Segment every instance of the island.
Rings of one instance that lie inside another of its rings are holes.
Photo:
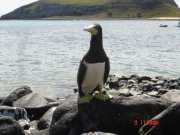
[[[26,5],[15,10],[7,14],[2,16],[1,19],[74,19],[104,19],[123,18],[127,19],[136,18],[148,18],[171,17],[173,18],[180,17],[180,8],[179,8],[174,0],[39,0],[39,1]]]

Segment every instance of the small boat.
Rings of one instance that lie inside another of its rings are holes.
[[[164,24],[160,24],[160,27],[168,27],[168,25]]]
[[[179,20],[177,27],[180,27],[180,22]]]

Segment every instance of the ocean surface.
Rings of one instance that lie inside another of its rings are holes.
[[[49,97],[63,97],[73,93],[73,89],[77,88],[76,81],[77,70],[81,59],[88,49],[89,47],[90,34],[83,31],[83,27],[84,27],[93,23],[99,23],[103,26],[104,47],[111,61],[111,74],[126,75],[134,74],[155,76],[176,77],[180,77],[180,28],[176,27],[178,22],[176,21],[145,21],[131,20],[109,21],[79,21],[75,20],[73,21],[0,21],[0,97],[7,95],[10,91],[23,85],[27,85],[37,92]],[[159,27],[160,24],[166,24],[170,27],[165,28]]]

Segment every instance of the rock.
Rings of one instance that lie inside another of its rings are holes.
[[[144,92],[157,91],[158,90],[153,84],[149,83],[147,84],[142,84],[139,86],[139,90]]]
[[[109,84],[109,88],[114,89],[118,89],[119,87],[119,78],[118,77],[114,75],[110,75],[108,78],[107,84]]]
[[[138,81],[139,77],[138,75],[131,75],[129,78],[129,79]]]
[[[38,131],[38,129],[37,124],[38,124],[37,120],[33,120],[35,121],[31,121],[29,125],[31,127],[27,130],[25,130],[25,132],[30,134],[31,133]]]
[[[158,91],[150,91],[152,92],[148,92],[147,94],[153,97],[158,97],[156,98],[160,97],[159,94],[159,92]]]
[[[53,117],[50,128],[49,133],[49,135],[79,135],[79,128],[78,130],[79,122],[78,113],[77,98],[73,97],[71,99],[71,97],[67,99],[66,100],[63,104],[60,104],[55,111],[53,115]]]
[[[117,134],[136,135],[138,134],[138,128],[142,125],[134,125],[134,122],[137,118],[142,120],[146,120],[151,118],[162,111],[162,110],[166,108],[167,104],[168,103],[163,101],[155,98],[149,98],[145,96],[135,96],[131,97],[122,97],[116,98],[108,102],[98,101],[99,100],[94,100],[88,104],[80,105],[79,109],[82,122],[83,123],[82,127],[87,133],[88,129],[90,131],[99,131],[115,133]],[[93,128],[92,130],[90,126],[87,125],[95,125],[96,129],[92,126]],[[93,123],[88,123],[91,122]]]
[[[167,100],[170,102],[180,102],[180,90],[172,90],[170,91],[169,91],[165,94],[160,97]]]
[[[4,99],[2,103],[2,105],[6,105],[11,106],[13,105],[13,102],[26,95],[32,93],[32,91],[30,87],[26,86],[23,86],[15,90],[11,93],[9,94],[11,95],[6,96],[8,97]]]
[[[152,79],[152,78],[147,76],[143,76],[138,78],[138,83],[141,83],[143,81],[151,81]]]
[[[4,97],[0,97],[0,103],[1,103],[7,98]]]
[[[114,135],[116,134],[109,133],[97,132],[91,132],[87,133],[84,133],[80,135]]]
[[[162,95],[168,92],[168,90],[166,89],[159,89],[158,91],[158,95]]]
[[[58,106],[60,104],[57,102],[48,102],[45,97],[44,97],[39,94],[35,93],[31,93],[27,95],[20,98],[16,101],[13,104],[13,106],[25,108],[27,110],[29,118],[32,120],[36,120],[40,119],[45,112],[50,108],[54,106]]]
[[[38,131],[39,130],[41,130],[48,129],[49,125],[46,120],[42,119],[40,119],[37,124]]]
[[[49,135],[49,130],[48,129],[39,131],[38,130],[31,132],[26,132],[26,135]]]
[[[19,124],[13,119],[9,117],[0,117],[0,135],[25,135],[24,131],[23,130]]]
[[[16,120],[17,121],[21,120],[25,120],[25,121],[29,122],[29,119],[28,119],[26,110],[24,108],[14,107],[4,106],[0,106],[0,116],[7,116],[12,118]]]
[[[59,106],[54,113],[52,122],[50,128],[50,135],[55,135],[59,134],[64,135],[78,135],[82,133],[94,132],[97,131],[108,132],[117,134],[134,135],[138,135],[138,129],[142,126],[142,122],[135,126],[134,121],[137,119],[144,120],[148,120],[150,119],[163,110],[170,104],[163,100],[146,96],[141,95],[137,96],[126,97],[122,96],[116,97],[109,101],[101,101],[94,98],[90,103],[80,104],[77,107],[77,101],[75,100],[69,99]]]
[[[171,109],[173,110],[169,112],[171,113],[169,113],[164,117],[161,119],[160,123],[159,128],[162,133],[162,135],[179,135],[180,133],[179,129],[180,117],[180,105],[178,105],[173,109]]]
[[[44,116],[39,120],[37,124],[38,130],[43,130],[49,128],[52,121],[52,116],[55,109],[55,107],[51,108],[49,108],[51,109],[44,114],[46,115],[42,115]]]
[[[22,97],[23,98],[20,98],[16,101],[14,102],[13,106],[27,108],[36,108],[44,106],[48,104],[48,101],[42,96],[37,93],[31,93],[27,95]]]
[[[38,123],[38,129],[41,130],[49,128],[50,125],[52,121],[53,114],[57,107],[53,107],[49,109],[41,118]]]

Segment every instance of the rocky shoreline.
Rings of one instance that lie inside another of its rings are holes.
[[[64,99],[51,99],[44,97],[37,93],[33,92],[30,87],[26,86],[16,89],[6,97],[0,98],[0,134],[13,135],[74,135],[111,135],[115,134],[122,135],[139,135],[139,130],[143,125],[154,126],[158,126],[151,133],[151,135],[179,135],[180,133],[179,128],[178,130],[180,119],[180,107],[177,105],[175,109],[173,109],[162,115],[156,116],[159,114],[170,106],[175,103],[179,103],[180,99],[180,78],[172,79],[172,78],[141,76],[135,75],[118,77],[114,75],[110,75],[105,88],[114,98],[108,101],[104,101],[94,98],[88,103],[78,104],[77,94],[73,94],[73,95]],[[155,117],[157,119],[151,119]]]

